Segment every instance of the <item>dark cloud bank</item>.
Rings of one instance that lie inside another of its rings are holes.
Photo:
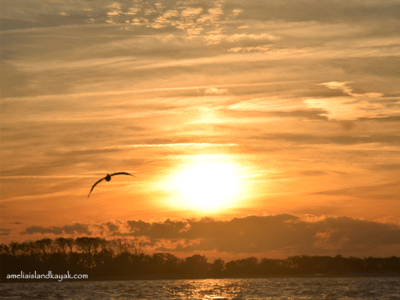
[[[333,255],[337,254],[358,256],[369,255],[393,255],[400,247],[400,226],[395,225],[355,219],[348,217],[329,217],[315,221],[308,221],[290,214],[282,214],[273,216],[251,216],[224,221],[208,218],[177,221],[168,220],[161,222],[128,221],[123,225],[111,223],[103,224],[105,226],[96,226],[96,232],[100,227],[102,236],[125,237],[146,237],[146,246],[154,252],[184,252],[207,251],[227,252],[233,254],[246,254],[267,253],[273,251],[281,251],[288,255],[306,254],[311,255]],[[46,233],[61,234],[92,234],[87,225],[76,224],[71,226],[45,228],[34,226],[27,228],[22,234]]]
[[[73,225],[68,225],[60,227],[56,227],[56,226],[46,228],[39,226],[30,226],[23,232],[20,233],[24,235],[39,233],[44,234],[53,234],[57,235],[66,234],[82,234],[91,235],[91,233],[89,230],[87,225],[77,223]]]

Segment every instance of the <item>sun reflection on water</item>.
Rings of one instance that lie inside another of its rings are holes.
[[[238,282],[237,280],[223,279],[204,279],[202,280],[179,280],[175,281],[170,284],[164,286],[164,288],[168,289],[172,299],[220,299],[218,300],[227,299],[236,299],[242,292],[247,291],[250,287],[250,281],[244,281]]]

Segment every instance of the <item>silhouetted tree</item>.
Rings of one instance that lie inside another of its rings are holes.
[[[10,248],[9,246],[5,244],[1,244],[0,247],[0,254],[9,254],[10,252]]]
[[[260,260],[259,266],[259,270],[260,274],[265,275],[282,274],[282,269],[280,263],[279,265],[279,260],[277,260],[264,258]]]
[[[36,246],[40,253],[40,258],[43,262],[44,261],[46,260],[48,255],[52,250],[52,246],[53,242],[52,240],[48,238],[43,238],[45,239],[37,240],[38,241],[34,242],[34,246],[35,248]]]
[[[207,259],[205,256],[198,255],[194,255],[190,257],[187,257],[185,261],[186,265],[186,269],[187,273],[197,275],[204,275],[206,274],[208,270],[208,266]]]
[[[111,246],[113,249],[113,251],[117,256],[125,252],[128,252],[128,248],[127,243],[126,244],[127,239],[115,239],[110,242]]]
[[[210,270],[213,275],[217,275],[218,276],[222,275],[222,273],[225,267],[225,263],[224,260],[220,259],[216,259],[210,266]]]
[[[364,262],[363,259],[354,257],[349,257],[348,259],[344,259],[348,262],[346,263],[349,268],[350,271],[353,272],[361,272],[365,270],[364,266]]]
[[[250,258],[233,261],[226,263],[225,268],[226,272],[229,273],[252,274],[256,274],[257,272],[258,266],[258,262],[257,258],[253,257],[250,257]]]
[[[54,243],[58,248],[58,251],[64,254],[66,254],[66,250],[68,245],[68,239],[61,237],[59,238],[57,238]]]
[[[20,254],[19,252],[20,248],[20,244],[19,244],[15,242],[11,242],[10,245],[10,251],[13,256],[16,256]]]
[[[90,268],[94,266],[93,263],[94,265],[93,255],[97,253],[98,247],[99,247],[101,243],[101,239],[100,238],[80,237],[82,238],[77,238],[75,241],[75,245],[76,245],[78,249],[84,253],[84,266]]]
[[[400,258],[395,256],[384,258],[369,257],[364,259],[353,257],[345,258],[338,254],[334,257],[324,256],[295,256],[284,259],[268,259],[264,258],[259,261],[254,257],[230,261],[226,263],[221,259],[216,259],[212,264],[208,263],[206,257],[197,254],[182,260],[169,253],[155,253],[151,256],[140,252],[142,241],[138,239],[118,239],[109,241],[100,238],[86,237],[82,237],[74,239],[58,238],[54,240],[44,239],[20,243],[12,242],[8,245],[0,244],[1,276],[4,280],[6,274],[15,274],[23,271],[27,273],[35,271],[45,273],[50,270],[61,274],[68,270],[72,273],[79,274],[89,274],[90,278],[140,278],[147,275],[154,275],[161,276],[172,275],[201,277],[210,276],[249,276],[295,274],[313,274],[317,273],[332,274],[345,274],[355,272],[395,272],[400,273]],[[73,251],[75,247],[77,251]]]
[[[383,259],[382,266],[381,264],[382,271],[395,272],[400,272],[400,257],[392,256],[391,257]]]
[[[173,255],[169,253],[165,253],[164,258],[164,269],[173,274],[176,274],[180,272],[179,266],[182,261]]]

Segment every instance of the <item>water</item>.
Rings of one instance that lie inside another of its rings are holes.
[[[171,280],[108,281],[86,281],[82,280],[71,282],[46,282],[0,283],[0,299],[109,299],[227,299],[292,299],[400,299],[400,277],[325,277],[321,278],[289,277],[282,278],[234,279]]]

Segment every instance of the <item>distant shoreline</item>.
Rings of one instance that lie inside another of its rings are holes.
[[[170,253],[154,253],[150,255],[140,253],[140,249],[136,248],[122,240],[112,242],[96,238],[83,237],[74,240],[61,238],[56,240],[44,239],[24,244],[13,243],[9,245],[2,244],[0,251],[1,272],[0,281],[7,282],[70,281],[94,280],[98,281],[111,280],[157,280],[170,279],[174,280],[185,279],[250,278],[313,277],[353,277],[400,276],[400,257],[344,257],[339,254],[333,257],[329,256],[295,256],[284,259],[273,259],[252,257],[225,262],[222,258],[209,263],[206,256],[197,254],[181,259]]]

